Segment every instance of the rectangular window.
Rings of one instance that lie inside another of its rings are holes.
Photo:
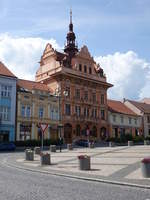
[[[0,119],[4,121],[10,121],[10,108],[5,106],[1,106],[0,109]]]
[[[84,100],[86,100],[87,102],[88,98],[88,91],[85,91],[84,94]]]
[[[90,66],[89,69],[89,74],[92,74],[92,70]]]
[[[11,91],[12,87],[11,86],[3,85],[1,87],[1,96],[4,97],[10,98],[11,96]]]
[[[89,108],[86,108],[85,106],[84,111],[84,115],[85,117],[89,117]]]
[[[21,116],[24,117],[25,117],[25,107],[26,106],[22,105],[21,110]]]
[[[135,117],[134,122],[135,120],[135,126],[137,123],[137,119]]]
[[[124,118],[125,117],[121,116],[121,121],[122,125],[124,122]]]
[[[70,87],[66,87],[66,92],[65,90],[66,94],[65,96],[70,98]]]
[[[96,101],[96,93],[93,93],[92,96],[94,104]]]
[[[79,71],[82,71],[82,66],[83,65],[79,64]]]
[[[75,92],[75,97],[78,99],[80,99],[80,89],[76,89]]]
[[[66,104],[65,107],[65,114],[67,115],[71,115],[71,108],[70,104]]]
[[[105,110],[101,110],[101,119],[104,120],[105,120]]]
[[[132,120],[130,116],[128,119],[129,120],[129,124],[133,123],[132,122]]]
[[[87,71],[87,67],[88,66],[84,65],[84,70],[85,74]]]
[[[75,111],[77,116],[80,116],[81,112],[81,110],[80,106],[75,106]]]
[[[43,107],[39,107],[39,118],[43,118],[44,114],[44,108]]]
[[[150,123],[150,116],[147,116],[147,123]]]
[[[116,122],[116,115],[113,115],[113,122]]]
[[[101,104],[102,104],[106,103],[104,101],[104,94],[101,94]]]
[[[30,118],[31,115],[31,111],[30,106],[27,106],[26,109],[26,117]]]

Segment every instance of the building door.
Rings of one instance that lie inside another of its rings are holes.
[[[100,130],[101,139],[104,140],[105,140],[107,136],[106,132],[106,128],[104,127],[103,126]]]
[[[9,140],[9,131],[0,131],[0,142],[8,142]]]
[[[64,125],[64,137],[65,143],[72,143],[72,125],[68,123]]]

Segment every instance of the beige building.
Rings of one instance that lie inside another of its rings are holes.
[[[66,143],[71,142],[75,138],[80,138],[89,136],[99,139],[105,138],[108,131],[108,120],[107,97],[107,89],[113,86],[107,82],[106,77],[100,65],[96,63],[85,45],[79,50],[75,42],[76,35],[73,31],[72,17],[71,15],[69,27],[69,31],[67,34],[67,42],[64,49],[64,52],[59,52],[53,49],[51,45],[47,44],[40,61],[40,65],[36,73],[36,81],[43,83],[50,87],[54,91],[60,90],[61,100],[61,122],[64,128],[62,133]]]
[[[44,134],[44,138],[47,139],[53,138],[54,139],[58,138],[58,129],[59,113],[59,109],[58,98],[52,95],[47,85],[39,83],[33,81],[23,80],[19,79],[17,83],[17,128],[16,139],[17,141],[22,140],[32,140],[36,139],[36,140],[41,138],[41,134],[40,123],[44,124],[48,124],[48,128],[46,130]]]
[[[130,109],[123,103],[120,101],[112,100],[108,100],[108,113],[109,127],[109,131],[110,137],[114,137],[117,138],[123,136],[127,135],[125,134],[130,134],[133,136],[137,136],[142,134],[142,117],[139,115],[138,115]]]
[[[150,136],[150,104],[145,103],[141,102],[133,101],[126,99],[124,99],[124,101],[125,105],[138,115],[142,116],[143,125],[143,129],[144,133],[143,133],[145,137]]]

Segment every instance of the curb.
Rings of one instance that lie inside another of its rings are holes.
[[[12,164],[11,164],[6,161],[5,160],[5,165],[6,163],[8,167],[12,167],[17,169],[29,171],[36,173],[36,172],[44,174],[54,175],[55,176],[59,176],[63,177],[76,179],[81,180],[96,182],[104,183],[108,184],[117,185],[131,187],[141,188],[146,189],[150,189],[150,186],[146,185],[143,185],[131,183],[116,181],[107,180],[95,178],[89,178],[82,176],[70,175],[63,173],[56,172],[52,171],[51,172],[49,171],[40,170],[28,168],[26,167],[19,166]]]

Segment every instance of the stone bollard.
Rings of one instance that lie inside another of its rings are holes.
[[[50,151],[52,152],[56,152],[56,145],[50,145]]]
[[[41,161],[41,165],[50,165],[51,163],[51,158],[49,153],[43,154],[45,153],[41,153],[40,156],[41,156],[40,163]]]
[[[67,149],[69,150],[73,150],[73,145],[71,144],[67,144]]]
[[[144,140],[144,145],[149,145],[150,143],[150,141],[148,140]]]
[[[25,152],[25,159],[29,161],[33,161],[34,159],[34,152],[30,149],[26,149]]]
[[[36,154],[40,155],[41,151],[40,147],[35,147],[34,150],[35,154]]]
[[[133,146],[133,141],[128,141],[128,146]]]
[[[150,178],[150,158],[144,158],[141,162],[141,169],[143,177],[148,178]]]
[[[94,147],[94,142],[89,142],[89,148],[94,148],[95,146]]]
[[[90,156],[84,155],[80,155],[79,157],[78,155],[79,165],[79,169],[82,170],[90,170],[91,168]]]
[[[109,147],[114,147],[115,146],[114,142],[109,142]]]

